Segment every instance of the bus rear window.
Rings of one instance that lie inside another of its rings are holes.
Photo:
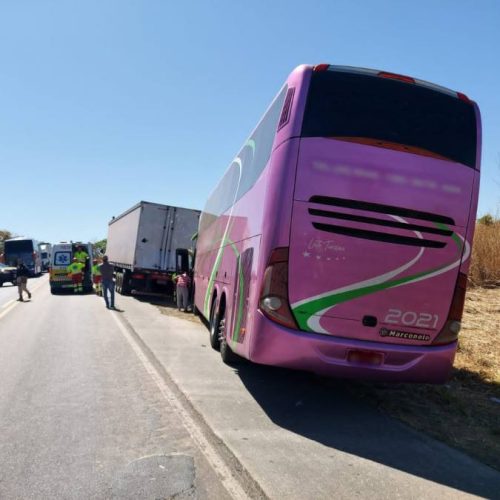
[[[34,252],[32,240],[18,240],[16,241],[5,241],[5,251],[9,253],[30,253]]]
[[[421,86],[374,76],[335,71],[313,72],[302,128],[302,137],[326,137],[350,140],[375,140],[409,147],[412,152],[421,150],[474,168],[476,157],[476,123],[474,107],[469,103],[447,94]]]

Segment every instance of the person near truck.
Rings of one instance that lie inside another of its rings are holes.
[[[72,262],[67,268],[66,270],[72,281],[74,293],[83,292],[83,272],[85,265],[78,261],[76,257],[73,257]]]
[[[23,296],[23,291],[27,293],[29,299],[31,299],[31,294],[27,288],[27,283],[29,274],[29,270],[22,261],[21,259],[18,259],[16,273],[17,271],[16,277],[17,275],[16,281],[18,288],[19,297],[18,301],[24,301]]]
[[[190,278],[187,271],[185,271],[176,277],[176,286],[177,306],[179,311],[183,311],[187,312],[189,304],[189,289],[191,282]]]
[[[102,276],[99,267],[99,263],[98,259],[94,259],[93,261],[92,272],[93,281],[95,293],[100,296],[102,295]]]
[[[102,277],[102,292],[105,303],[108,309],[115,309],[114,300],[115,285],[114,282],[114,267],[108,261],[108,256],[104,255],[102,259],[104,261],[98,267]],[[107,297],[109,292],[109,298]]]

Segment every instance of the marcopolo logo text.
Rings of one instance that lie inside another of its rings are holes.
[[[399,338],[403,339],[412,340],[426,341],[430,341],[430,335],[426,334],[414,333],[410,332],[406,332],[398,330],[385,328],[381,328],[379,332],[380,336],[385,337]]]

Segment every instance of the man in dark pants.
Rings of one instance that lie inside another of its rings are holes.
[[[29,299],[31,299],[31,294],[27,288],[27,282],[29,274],[29,271],[20,258],[17,265],[17,281],[19,297],[18,301],[24,301],[23,296],[23,290],[27,293]]]
[[[115,309],[114,300],[114,293],[115,285],[113,277],[114,277],[114,267],[108,261],[108,256],[104,254],[102,264],[99,265],[99,269],[102,277],[102,291],[104,300],[108,309]],[[109,292],[110,297],[108,300],[108,293]]]

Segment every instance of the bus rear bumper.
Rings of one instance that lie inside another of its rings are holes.
[[[250,356],[252,362],[314,372],[325,376],[396,382],[443,383],[448,379],[452,368],[456,350],[457,342],[441,346],[422,346],[400,345],[349,339],[287,329],[269,320],[259,311],[255,318],[255,332],[259,332],[255,338]]]

